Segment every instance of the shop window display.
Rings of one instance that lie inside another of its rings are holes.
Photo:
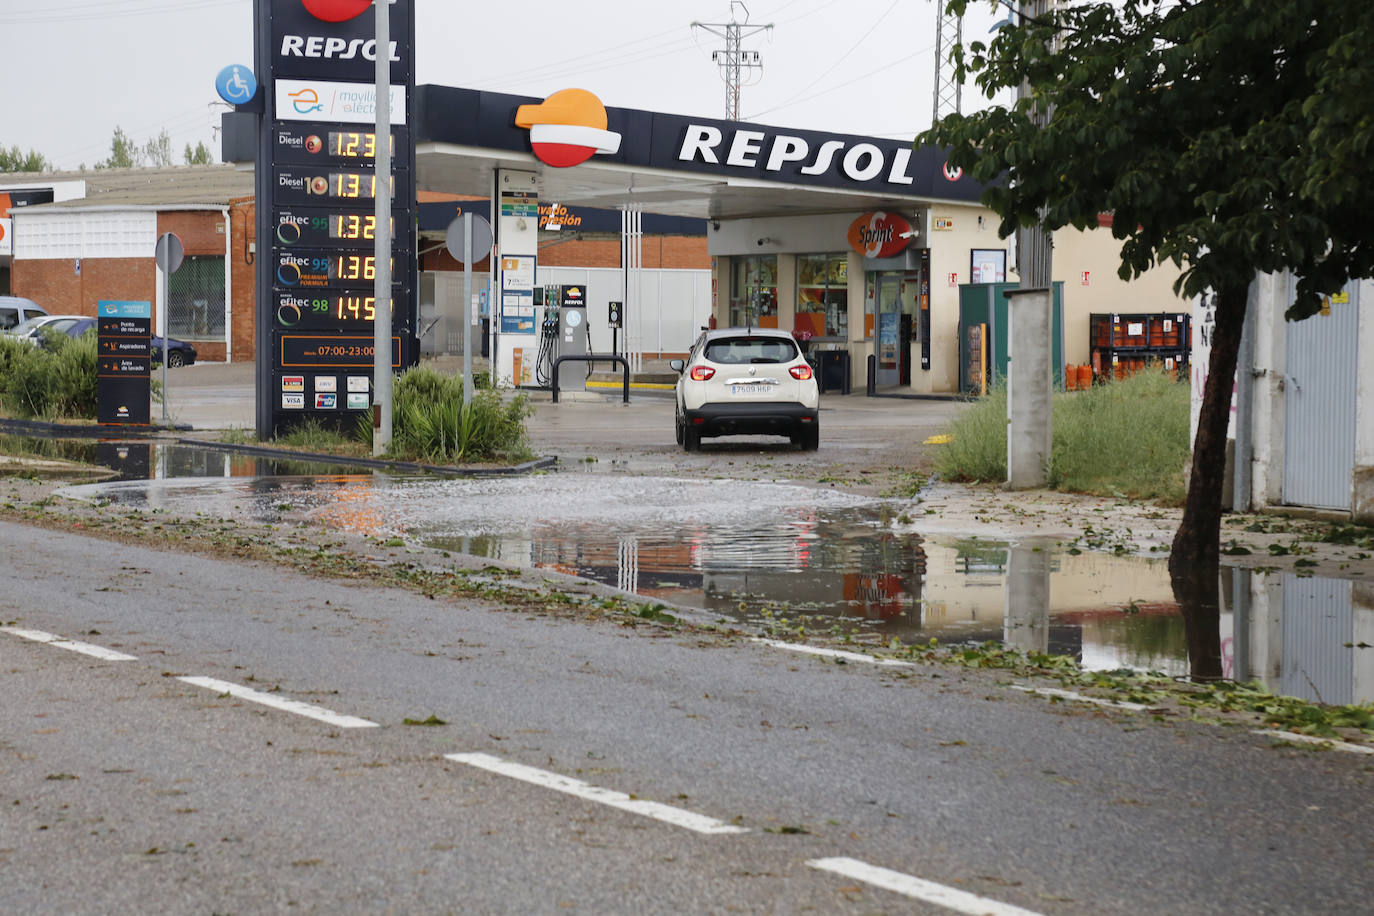
[[[794,329],[799,334],[808,334],[813,337],[848,339],[848,282],[847,269],[848,259],[845,253],[798,256],[797,303]]]
[[[748,326],[774,328],[778,327],[777,292],[777,259],[775,255],[732,258],[731,267],[730,310],[729,318],[731,326],[740,327]]]

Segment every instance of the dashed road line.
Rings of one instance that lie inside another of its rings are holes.
[[[1069,700],[1107,707],[1131,711],[1146,711],[1156,708],[1148,705],[1088,696],[1070,691],[1056,688],[1031,687],[1019,685],[1011,685],[1012,689],[1033,694]]]
[[[832,857],[806,861],[807,865],[813,868],[834,873],[919,900],[972,916],[1039,916],[1038,913],[906,874],[872,865],[848,857]]]
[[[68,639],[58,635],[41,631],[11,627],[0,627],[0,632],[7,633],[29,640],[76,652],[107,661],[131,661],[138,659],[134,656],[88,643]]]
[[[344,715],[316,706],[293,700],[285,699],[225,681],[210,678],[183,676],[176,678],[183,682],[248,701],[313,719],[342,728],[358,728],[379,727],[377,723],[365,719]]]
[[[594,786],[574,778],[512,762],[483,753],[460,753],[445,755],[446,759],[615,808],[704,834],[716,835],[749,833],[748,829],[661,803],[635,799],[625,793]]]
[[[1374,755],[1374,748],[1331,739],[1278,730],[1261,729],[1253,731],[1255,734],[1283,740],[1314,744],[1328,747],[1334,750],[1363,754]]]
[[[870,664],[882,667],[914,667],[911,663],[895,659],[878,658],[860,653],[817,647],[803,644],[757,638],[754,642],[774,648],[821,657]]]

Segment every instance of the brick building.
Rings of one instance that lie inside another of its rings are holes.
[[[93,315],[100,300],[156,301],[157,271],[153,256],[158,237],[173,232],[182,240],[186,260],[168,281],[166,334],[194,343],[202,360],[221,361],[228,357],[228,307],[232,286],[228,268],[230,228],[229,201],[251,188],[252,176],[229,166],[105,170],[0,176],[0,193],[46,200],[10,209],[13,243],[9,267],[10,291],[34,300],[51,313]]]

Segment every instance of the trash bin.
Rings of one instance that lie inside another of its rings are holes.
[[[850,394],[850,353],[846,350],[821,350],[817,355],[819,367],[818,372],[818,386],[821,393],[829,391],[838,391],[842,394]]]

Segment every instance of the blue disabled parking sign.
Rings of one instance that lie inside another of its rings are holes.
[[[257,92],[258,85],[251,68],[243,65],[230,65],[223,68],[216,77],[215,84],[218,95],[227,103],[235,105],[245,104],[253,99]]]

